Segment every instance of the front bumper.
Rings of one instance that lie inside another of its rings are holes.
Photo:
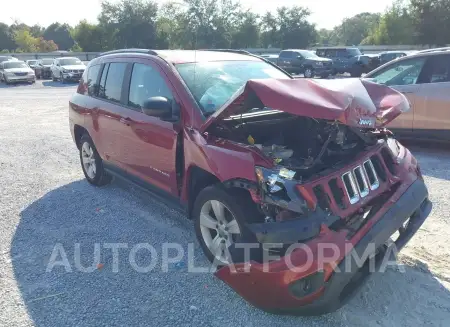
[[[314,71],[314,74],[318,76],[331,75],[333,71],[331,66],[322,66],[316,67],[317,66],[313,67]]]
[[[19,76],[13,75],[9,75],[4,77],[7,81],[12,83],[17,82],[30,82],[35,81],[36,78],[35,75],[29,75]]]
[[[63,73],[62,76],[64,80],[77,81],[79,81],[81,79],[82,73]]]
[[[283,258],[265,264],[256,262],[242,263],[224,267],[216,272],[216,276],[224,281],[249,302],[262,309],[270,312],[309,315],[316,315],[335,311],[348,301],[363,284],[372,271],[368,270],[366,264],[358,263],[353,257],[361,258],[362,254],[372,256],[377,264],[381,264],[380,254],[387,253],[389,249],[385,245],[390,237],[403,226],[406,220],[410,219],[408,225],[394,245],[400,250],[411,238],[417,231],[431,212],[432,205],[428,198],[428,192],[423,180],[419,178],[414,181],[406,190],[399,188],[391,198],[388,204],[384,207],[365,224],[371,228],[363,235],[355,234],[351,239],[347,239],[345,230],[334,232],[323,225],[319,236],[305,243],[309,251],[298,250]],[[325,255],[324,245],[331,245],[338,250],[338,257]],[[307,281],[308,288],[295,288],[303,281]],[[306,267],[300,271],[292,270],[293,265],[296,268]]]

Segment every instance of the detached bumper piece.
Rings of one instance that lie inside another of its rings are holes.
[[[233,258],[234,265],[221,268],[216,272],[216,276],[225,282],[250,303],[268,312],[284,314],[317,315],[333,312],[338,309],[354,296],[373,271],[373,267],[377,271],[390,247],[395,245],[398,251],[404,247],[425,221],[432,209],[432,205],[428,198],[427,188],[421,179],[417,179],[407,189],[396,202],[387,209],[380,210],[379,216],[371,218],[374,222],[368,232],[356,241],[347,239],[346,231],[332,231],[323,226],[319,233],[316,227],[302,233],[317,235],[313,239],[304,242],[309,251],[296,250],[278,260],[262,263],[258,260],[244,263],[237,258]],[[338,259],[319,249],[325,244],[331,245],[340,252]],[[387,242],[396,231],[402,231],[394,244]],[[261,237],[250,232],[249,241],[257,241]],[[276,241],[278,232],[274,232],[268,241]],[[374,260],[375,266],[369,267],[369,260]],[[361,258],[371,258],[361,263]]]

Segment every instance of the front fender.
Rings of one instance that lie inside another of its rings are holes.
[[[255,165],[270,168],[274,166],[273,162],[267,158],[256,148],[250,145],[241,144],[227,140],[211,137],[204,138],[198,131],[193,131],[189,140],[185,140],[185,166],[188,170],[190,166],[197,166],[212,174],[222,182],[237,178],[245,179],[251,181],[256,181],[255,170]]]

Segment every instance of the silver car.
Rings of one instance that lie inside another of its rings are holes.
[[[29,67],[25,62],[21,61],[5,61],[0,64],[0,81],[4,81],[7,84],[18,82],[27,82],[34,83],[36,79],[34,70]]]

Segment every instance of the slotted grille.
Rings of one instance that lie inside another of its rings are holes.
[[[353,204],[357,203],[360,199],[365,197],[369,194],[370,190],[376,190],[379,186],[379,182],[377,174],[371,159],[369,159],[361,165],[356,167],[351,171],[347,172],[342,175],[342,179],[345,189],[347,195],[350,203]]]

